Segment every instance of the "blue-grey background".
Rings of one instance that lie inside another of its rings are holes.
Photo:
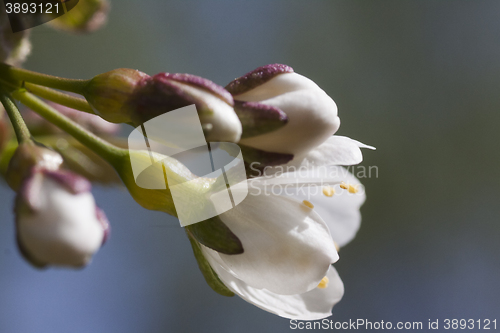
[[[333,321],[363,318],[373,321],[423,321],[448,318],[469,319],[500,319],[500,204],[500,154],[500,1],[442,1],[428,0],[354,1],[276,1],[180,1],[114,1],[107,28],[91,35],[71,36],[42,26],[32,29],[33,53],[24,67],[55,75],[83,79],[119,67],[135,68],[151,74],[163,71],[191,73],[209,78],[222,85],[258,66],[277,62],[291,65],[296,71],[315,80],[338,104],[342,125],[339,133],[378,147],[377,152],[365,151],[364,166],[377,165],[380,178],[363,179],[369,197],[362,209],[363,223],[357,238],[340,252],[341,259],[336,265],[345,284],[346,294],[333,311]],[[83,271],[35,270],[22,260],[14,244],[11,192],[3,186],[0,193],[0,332],[120,332],[289,332],[289,321],[265,312],[237,298],[225,298],[216,294],[205,283],[178,222],[167,215],[143,210],[124,190],[95,187],[94,194],[112,223],[112,238]]]

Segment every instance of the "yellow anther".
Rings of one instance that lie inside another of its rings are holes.
[[[314,207],[314,205],[310,202],[306,200],[303,200],[303,204],[311,209],[315,208]]]
[[[346,184],[345,182],[341,182],[340,185],[341,188],[344,189],[348,190],[351,193],[357,193],[358,191],[359,184],[354,185],[350,184]]]
[[[322,191],[324,195],[328,197],[332,197],[335,193],[335,191],[333,187],[327,186],[325,188],[324,186]]]
[[[360,185],[351,185],[350,183],[348,191],[351,193],[357,193],[358,191],[358,186]]]
[[[337,251],[338,253],[340,249],[340,248],[338,244],[335,242],[334,241],[334,245]]]
[[[325,276],[320,282],[317,287],[320,289],[324,289],[328,287],[329,280],[328,277]]]

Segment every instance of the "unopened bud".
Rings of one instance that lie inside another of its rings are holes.
[[[98,75],[91,79],[84,89],[83,94],[97,115],[110,122],[117,123],[131,123],[131,115],[134,111],[130,102],[131,98],[139,83],[149,77],[147,74],[132,69],[120,68]]]
[[[90,80],[84,90],[84,96],[97,114],[108,121],[116,123],[128,123],[137,127],[149,120],[171,111],[194,104],[197,109],[199,118],[207,141],[232,142],[237,142],[240,138],[242,131],[241,124],[233,108],[234,103],[232,97],[225,89],[206,79],[194,75],[161,73],[151,77],[141,72],[129,69],[118,69],[97,76]]]
[[[226,88],[233,96],[236,101],[259,104],[278,109],[286,114],[288,121],[285,126],[279,126],[270,131],[260,133],[256,130],[257,136],[245,136],[239,143],[264,151],[291,154],[297,156],[302,155],[321,144],[336,132],[340,125],[340,121],[337,115],[337,107],[333,100],[313,81],[301,75],[294,73],[291,67],[279,64],[274,64],[258,68],[231,82]]]
[[[233,108],[234,103],[231,95],[222,87],[207,79],[189,74],[160,73],[152,77],[142,81],[133,98],[134,111],[131,115],[132,122],[137,126],[161,114],[187,106],[195,104],[201,124],[204,128],[207,141],[219,141],[238,142],[242,131],[241,124]]]
[[[24,180],[26,178],[31,174],[33,169],[39,169],[37,168],[53,171],[58,170],[63,162],[62,157],[58,153],[47,148],[32,141],[23,143],[18,146],[10,160],[6,174],[6,179],[9,185],[13,190],[18,191]]]
[[[95,204],[94,198],[90,192],[90,183],[85,179],[72,173],[63,171],[49,171],[45,169],[32,169],[32,172],[25,181],[16,198],[15,210],[16,218],[17,239],[19,248],[24,257],[34,266],[43,267],[47,265],[81,267],[89,263],[93,255],[101,246],[109,235],[109,225],[105,215]]]

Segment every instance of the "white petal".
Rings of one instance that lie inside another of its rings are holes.
[[[328,225],[333,239],[339,246],[343,246],[352,240],[360,227],[361,217],[359,210],[366,197],[364,189],[358,179],[351,174],[347,169],[339,166],[322,166],[314,168],[312,167],[299,169],[291,168],[287,169],[297,171],[284,173],[278,172],[272,177],[259,177],[248,180],[248,185],[251,194],[257,191],[271,191],[296,198],[300,201],[305,200],[309,201],[314,205],[314,209]],[[358,188],[358,193],[351,193],[347,190],[341,189],[339,185],[342,181]],[[324,196],[323,191],[324,186],[332,186],[336,193],[331,197]]]
[[[240,142],[248,146],[270,152],[284,153],[297,155],[301,155],[321,144],[338,130],[340,124],[340,120],[337,115],[337,107],[334,101],[319,87],[309,79],[294,73],[279,75],[268,82],[249,92],[235,97],[236,100],[253,101],[259,101],[260,103],[277,107],[287,114],[288,122],[285,126],[275,131],[254,137],[241,140]],[[264,87],[269,87],[270,92],[265,93]],[[292,77],[296,79],[292,80],[286,78]],[[285,85],[281,88],[279,84]]]
[[[342,136],[331,136],[319,146],[303,155],[297,156],[287,164],[277,167],[282,169],[288,166],[301,167],[333,165],[352,165],[359,164],[363,159],[363,157],[360,148],[376,149],[374,147],[366,145],[358,141]],[[271,175],[276,167],[268,170],[270,171],[265,173]]]
[[[365,197],[364,193],[351,194],[345,191],[330,198],[323,195],[319,195],[311,200],[318,212],[328,225],[333,239],[339,247],[345,246],[348,243],[354,238],[360,226],[361,220],[361,214],[359,209],[361,205],[360,202],[364,201]]]
[[[289,319],[306,320],[318,320],[330,316],[332,307],[342,298],[344,291],[344,286],[335,268],[330,267],[326,275],[329,280],[327,287],[323,289],[317,288],[301,294],[289,295],[282,295],[271,292],[265,289],[257,289],[250,286],[230,274],[210,258],[206,258],[223,283],[231,290],[246,301],[264,310]]]
[[[281,196],[250,193],[244,201],[233,209],[221,214],[220,218],[239,238],[243,245],[244,253],[237,255],[225,255],[206,249],[226,270],[252,287],[260,289],[264,288],[280,294],[296,294],[308,291],[316,287],[326,273],[330,264],[338,260],[338,256],[326,224],[316,212],[295,199]]]
[[[61,185],[48,177],[43,177],[38,198],[38,206],[36,212],[32,214],[23,214],[18,219],[18,228],[19,238],[25,249],[35,258],[41,262],[54,265],[81,266],[86,264],[100,247],[104,236],[104,230],[96,215],[96,208],[94,199],[90,191],[74,195],[69,192]]]
[[[328,226],[330,230],[333,240],[341,247],[345,245],[353,239],[359,229],[361,221],[360,207],[364,203],[366,196],[364,189],[356,177],[355,177],[343,167],[335,166],[329,167],[331,175],[335,174],[339,177],[324,177],[324,184],[335,184],[340,181],[358,187],[358,193],[351,193],[347,190],[341,189],[339,185],[333,186],[335,193],[331,198],[323,194],[323,187],[317,187],[301,192],[297,191],[294,197],[300,200],[308,200],[314,205],[315,209]]]

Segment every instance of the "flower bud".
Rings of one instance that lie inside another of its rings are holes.
[[[135,92],[133,102],[135,112],[131,115],[133,123],[137,126],[161,114],[190,105],[195,103],[201,123],[204,128],[207,141],[222,141],[237,142],[242,134],[241,124],[233,109],[234,102],[230,94],[223,88],[209,80],[189,74],[181,74],[161,73],[140,82],[140,88]]]
[[[134,112],[130,100],[139,82],[149,77],[147,74],[132,69],[120,68],[98,75],[91,79],[84,89],[83,94],[97,115],[110,122],[115,123],[131,123],[130,115]]]
[[[61,155],[37,143],[32,141],[23,143],[18,146],[10,160],[6,173],[6,181],[13,190],[18,191],[20,188],[24,180],[32,173],[32,169],[36,169],[38,168],[50,171],[58,170],[63,162]]]
[[[232,142],[237,142],[240,138],[242,130],[240,121],[234,111],[232,97],[225,89],[206,79],[192,75],[163,73],[150,77],[143,73],[129,69],[118,69],[94,77],[85,87],[84,96],[97,114],[106,120],[116,123],[129,123],[136,127],[151,119],[170,111],[195,104],[207,141]]]
[[[231,82],[226,88],[232,95],[238,105],[238,101],[252,103],[254,109],[258,109],[257,105],[262,103],[261,110],[265,106],[278,109],[286,114],[288,121],[285,126],[277,126],[277,129],[254,136],[244,136],[240,143],[250,147],[268,152],[297,155],[302,155],[319,145],[336,132],[340,124],[335,103],[328,95],[311,80],[293,72],[293,69],[285,65],[274,64],[261,67]]]
[[[79,0],[77,5],[73,8],[69,9],[67,13],[49,22],[49,25],[57,29],[74,33],[86,33],[95,31],[102,27],[106,23],[110,5],[107,0]]]
[[[60,171],[50,171],[38,168],[32,169],[32,173],[25,181],[16,198],[15,206],[17,239],[19,248],[24,257],[35,266],[42,267],[47,265],[81,267],[89,263],[93,255],[101,246],[107,238],[109,230],[108,222],[103,212],[97,208],[93,197],[90,191],[91,185],[87,180],[70,172]]]

